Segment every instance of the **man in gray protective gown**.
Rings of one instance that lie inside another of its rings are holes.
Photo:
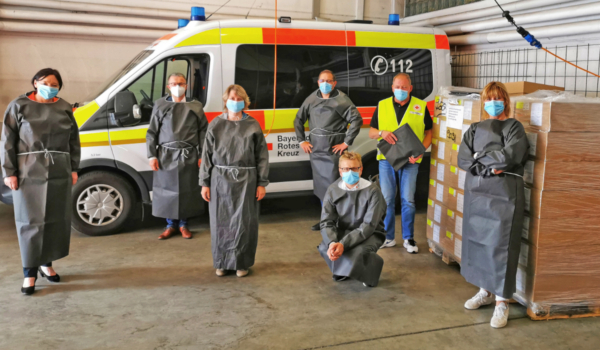
[[[187,82],[185,76],[179,72],[169,75],[168,84],[171,95],[156,100],[146,138],[149,163],[154,172],[153,183],[152,214],[157,217],[165,218],[167,222],[167,228],[158,238],[162,240],[169,238],[179,230],[184,238],[189,239],[193,236],[187,226],[187,219],[201,214],[201,188],[199,184],[199,168],[201,164],[201,158],[202,148],[208,126],[208,122],[204,113],[202,103],[194,99],[188,102],[186,98]]]
[[[383,260],[376,252],[385,240],[385,232],[383,220],[386,212],[386,203],[380,188],[374,183],[360,177],[362,170],[362,163],[360,154],[352,152],[346,152],[340,157],[339,166],[339,171],[342,178],[332,184],[325,194],[320,224],[323,241],[317,248],[333,273],[333,280],[337,282],[345,280],[349,277],[358,280],[368,287],[375,287],[378,283],[383,265]]]

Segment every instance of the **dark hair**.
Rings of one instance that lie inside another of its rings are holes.
[[[39,81],[43,79],[48,76],[53,75],[55,76],[59,84],[59,90],[62,89],[63,83],[60,73],[56,70],[51,68],[44,68],[36,73],[34,77],[32,78],[31,83],[34,87],[35,90],[34,81]]]

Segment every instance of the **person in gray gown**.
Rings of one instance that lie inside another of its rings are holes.
[[[363,123],[362,117],[348,96],[335,88],[337,82],[333,73],[327,69],[320,73],[318,81],[319,89],[312,93],[304,102],[297,113],[294,124],[297,139],[305,153],[309,153],[312,170],[314,189],[314,193],[322,202],[329,186],[339,178],[338,164],[340,155],[351,145],[358,134]],[[305,132],[305,124],[308,120],[310,135],[307,139]],[[312,226],[312,230],[317,231],[321,228],[318,223]]]
[[[339,162],[341,178],[329,186],[325,195],[320,224],[323,242],[318,246],[318,250],[332,272],[334,281],[343,281],[349,277],[357,280],[369,287],[374,287],[378,284],[383,265],[383,259],[376,253],[385,239],[384,217],[386,213],[386,203],[380,188],[374,183],[360,177],[362,173],[362,163],[360,154],[352,152],[345,152],[341,157]]]
[[[461,273],[468,282],[480,287],[480,291],[472,298],[465,303],[465,308],[472,310],[492,303],[496,295],[496,306],[491,322],[491,327],[500,328],[507,324],[508,316],[508,301],[516,290],[516,275],[520,250],[522,229],[524,217],[524,166],[527,159],[529,146],[523,125],[518,120],[506,118],[510,113],[510,98],[503,83],[493,82],[485,87],[482,93],[482,100],[485,104],[484,110],[489,119],[471,125],[463,137],[458,156],[458,164],[466,173],[464,208]]]
[[[171,94],[160,99],[155,103],[146,137],[147,152],[151,168],[154,172],[153,183],[152,214],[157,217],[167,218],[167,229],[157,238],[161,240],[171,237],[178,229],[184,238],[191,239],[192,235],[187,226],[188,218],[199,215],[202,208],[199,200],[201,189],[198,181],[201,162],[201,148],[204,142],[208,123],[201,103],[194,99],[188,102],[186,98],[187,81],[184,75],[180,73],[172,73],[167,81]]]
[[[1,140],[3,144],[2,161],[2,169],[5,185],[12,189],[15,219],[25,280],[21,289],[23,294],[29,295],[34,293],[38,272],[52,282],[60,282],[60,277],[53,269],[52,262],[65,257],[69,254],[71,223],[71,188],[76,182],[81,153],[78,127],[72,112],[72,106],[63,99],[56,97],[63,85],[60,73],[53,69],[47,68],[39,71],[32,80],[35,90],[20,96],[9,104],[4,117]]]
[[[258,238],[259,201],[265,196],[269,170],[268,147],[260,124],[254,119],[243,112],[250,105],[250,100],[244,88],[238,85],[231,85],[226,89],[223,98],[225,112],[210,123],[207,133],[202,155],[203,160],[200,173],[200,182],[202,186],[202,196],[209,204],[212,249],[214,266],[218,276],[224,276],[227,271],[235,270],[238,277],[245,277],[254,264]]]

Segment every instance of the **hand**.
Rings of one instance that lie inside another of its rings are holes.
[[[17,176],[12,176],[4,178],[4,182],[6,186],[10,188],[12,190],[17,190],[18,188],[18,180]]]
[[[266,192],[266,188],[263,186],[259,186],[257,187],[256,196],[258,201],[262,200],[265,196]]]
[[[340,156],[348,147],[348,145],[344,143],[341,143],[341,144],[333,146],[333,153],[339,153]]]
[[[72,172],[72,184],[74,185],[76,184],[78,180],[78,176],[77,172]]]
[[[200,169],[202,161],[200,158],[198,161],[198,166]]]
[[[202,197],[206,202],[210,202],[210,187],[204,187],[203,185],[201,192]]]
[[[149,163],[152,170],[154,171],[158,171],[159,169],[159,163],[157,159],[155,158],[151,159],[150,159]]]
[[[493,174],[497,175],[502,173],[505,171],[500,170],[492,169]]]
[[[422,158],[423,155],[421,155],[417,157],[416,158],[412,156],[409,157],[409,161],[411,164],[415,164],[418,160]]]
[[[302,149],[303,149],[305,153],[312,153],[312,144],[307,141],[305,141],[300,144],[300,145]]]
[[[343,244],[339,243],[331,243],[329,251],[328,249],[328,254],[331,261],[335,261],[339,259],[343,253],[344,249],[344,248]]]
[[[387,131],[383,131],[382,134],[382,138],[390,144],[394,145],[396,143],[397,139],[397,137],[391,132]]]

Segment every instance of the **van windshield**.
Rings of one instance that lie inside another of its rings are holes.
[[[138,65],[154,52],[153,50],[144,50],[137,55],[134,59],[119,71],[115,73],[103,84],[102,84],[89,95],[84,99],[84,104],[92,101],[96,98],[108,88]]]

